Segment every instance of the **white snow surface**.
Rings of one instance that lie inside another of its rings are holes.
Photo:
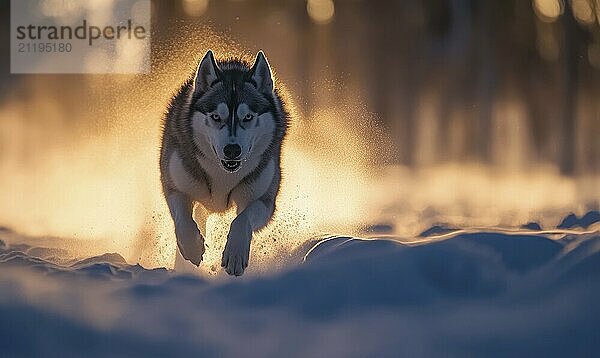
[[[593,222],[579,222],[571,217],[562,227],[551,230],[459,230],[437,226],[423,233],[420,241],[405,245],[392,237],[365,239],[337,236],[322,239],[306,252],[304,258],[277,272],[239,278],[212,279],[180,274],[164,269],[148,269],[127,263],[119,254],[108,254],[83,260],[69,259],[64,251],[17,242],[18,235],[7,229],[0,230],[0,314],[0,356],[74,356],[149,357],[156,356],[235,357],[438,357],[595,356],[600,348],[600,226]]]

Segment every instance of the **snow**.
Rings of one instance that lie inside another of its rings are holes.
[[[67,251],[19,241],[19,235],[5,228],[0,232],[0,286],[0,356],[167,356],[180,355],[205,356],[285,357],[510,356],[593,356],[600,347],[600,227],[597,212],[591,212],[580,218],[568,216],[561,224],[561,228],[543,229],[533,222],[519,229],[465,229],[437,225],[426,231],[414,242],[404,243],[392,236],[365,238],[337,236],[327,237],[308,247],[301,262],[289,262],[282,270],[234,279],[227,277],[211,278],[179,274],[165,269],[149,269],[127,263],[118,253],[81,259],[70,257]],[[385,224],[373,225],[373,231],[387,231]]]

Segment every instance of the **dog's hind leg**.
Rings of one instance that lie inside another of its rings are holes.
[[[193,263],[194,265],[199,266],[204,252],[204,239],[195,222],[192,215],[192,201],[188,196],[180,192],[173,191],[167,195],[167,203],[174,223],[178,249],[183,258]]]

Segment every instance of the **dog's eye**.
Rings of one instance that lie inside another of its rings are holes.
[[[210,118],[216,122],[220,122],[221,119],[219,115],[215,113],[211,113],[213,114],[210,114]]]
[[[243,120],[245,122],[251,121],[254,117],[254,115],[253,115],[249,113],[247,114],[246,115]]]

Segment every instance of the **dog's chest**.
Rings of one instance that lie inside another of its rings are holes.
[[[209,211],[216,212],[222,212],[227,210],[232,205],[231,194],[239,183],[241,179],[236,175],[227,174],[219,177],[211,177],[211,186],[210,195],[203,199],[195,199],[202,203]]]
[[[210,184],[203,180],[194,177],[184,166],[180,156],[176,151],[171,156],[169,163],[169,175],[172,182],[178,191],[186,194],[193,200],[201,203],[209,210],[215,212],[221,212],[227,210],[229,206],[229,194],[235,186],[241,180],[235,175],[214,178],[215,171],[205,169]]]
[[[270,160],[264,167],[258,168],[254,165],[249,165],[235,173],[223,175],[222,170],[218,170],[212,177],[212,182],[210,200],[204,203],[207,208],[212,211],[225,211],[235,203],[239,211],[242,210],[251,202],[261,197],[268,189],[273,181],[276,169],[274,161]],[[252,175],[248,176],[252,171]],[[245,177],[246,179],[242,182]]]
[[[189,195],[192,200],[199,202],[207,209],[212,212],[221,212],[225,211],[235,203],[239,206],[244,206],[251,201],[257,199],[265,193],[273,178],[275,167],[273,162],[269,162],[268,164],[254,179],[247,183],[240,184],[241,180],[249,174],[251,170],[251,166],[242,167],[237,173],[224,173],[222,169],[208,164],[204,163],[203,167],[207,174],[210,186],[205,182],[193,177],[186,169],[177,153],[172,154],[169,164],[169,171],[170,177],[175,187],[180,191]]]

